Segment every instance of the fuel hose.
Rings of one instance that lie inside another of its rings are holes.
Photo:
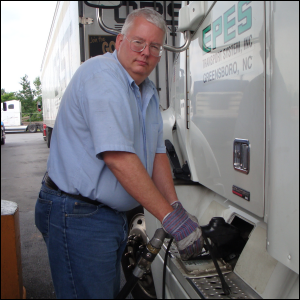
[[[171,238],[168,244],[165,255],[163,270],[163,279],[162,288],[163,286],[162,295],[162,299],[165,299],[165,285],[166,269],[168,257],[168,255],[173,239],[174,238]]]

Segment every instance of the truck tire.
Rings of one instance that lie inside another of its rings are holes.
[[[31,133],[35,133],[37,130],[37,126],[34,124],[30,124],[28,127],[28,131]]]
[[[144,246],[146,245],[147,241],[146,229],[143,208],[140,206],[127,213],[128,225],[129,223],[128,232],[128,239],[126,247],[121,260],[123,270],[126,280],[130,278],[140,251],[139,247],[143,245]],[[142,279],[139,280],[135,287],[131,292],[134,299],[157,299],[152,275],[151,270],[146,274],[144,275]]]
[[[50,148],[51,139],[52,133],[52,128],[48,127],[47,127],[46,131],[47,147]]]

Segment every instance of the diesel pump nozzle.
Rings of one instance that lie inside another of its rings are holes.
[[[125,299],[135,286],[138,281],[144,274],[146,272],[150,269],[151,264],[160,250],[163,244],[165,238],[170,237],[162,228],[156,229],[156,231],[152,239],[151,239],[143,250],[139,258],[131,276],[117,296],[116,299]]]

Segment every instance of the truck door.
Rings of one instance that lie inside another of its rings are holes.
[[[264,214],[265,119],[265,35],[264,2],[217,2],[215,6],[196,33],[193,38],[188,51],[186,74],[187,84],[186,98],[182,105],[187,105],[185,124],[180,127],[185,127],[186,151],[194,167],[194,178],[207,187],[262,218]],[[184,65],[183,60],[179,63]]]

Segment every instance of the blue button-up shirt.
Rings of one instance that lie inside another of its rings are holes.
[[[103,161],[101,153],[107,151],[123,151],[135,153],[144,165],[150,177],[152,176],[154,158],[156,153],[166,153],[163,138],[163,125],[159,107],[159,98],[154,84],[148,78],[141,84],[141,91],[132,78],[119,62],[116,51],[112,54],[108,53],[90,59],[80,66],[72,78],[62,98],[52,135],[50,151],[47,166],[49,175],[59,188],[68,193],[82,195],[101,202],[120,211],[127,211],[139,205],[137,201],[129,195]]]

